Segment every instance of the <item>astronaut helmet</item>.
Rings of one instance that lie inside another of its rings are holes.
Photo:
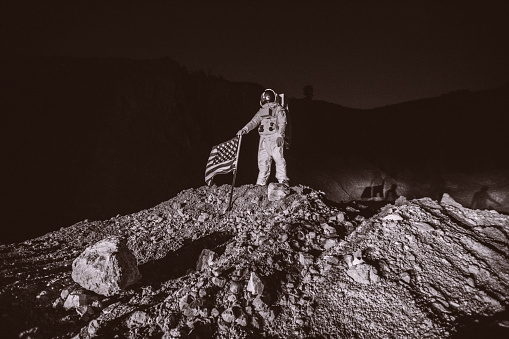
[[[271,89],[266,89],[261,95],[260,102],[260,106],[262,106],[267,103],[271,103],[276,101],[276,99],[277,95],[275,91]]]

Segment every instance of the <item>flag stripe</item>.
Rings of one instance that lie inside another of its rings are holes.
[[[212,149],[207,162],[205,174],[205,182],[209,185],[215,175],[220,174],[225,174],[235,169],[237,153],[238,143],[240,139],[238,136],[228,141],[212,147]]]
[[[231,167],[234,167],[234,159],[233,159],[226,162],[218,164],[207,169],[206,173],[206,177],[207,177],[214,174],[212,173],[222,170],[227,169]]]

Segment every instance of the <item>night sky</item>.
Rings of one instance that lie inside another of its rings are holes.
[[[14,5],[0,4],[0,56],[54,56],[157,58],[168,56],[191,70],[201,69],[231,81],[254,82],[295,97],[302,97],[302,88],[306,85],[314,86],[315,98],[355,108],[372,108],[427,97],[436,96],[459,89],[479,90],[501,86],[509,81],[509,11],[505,1],[304,1],[295,2],[229,1],[148,1],[130,2],[30,1],[13,1]]]

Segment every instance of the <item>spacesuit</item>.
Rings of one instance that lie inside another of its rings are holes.
[[[262,94],[260,102],[260,108],[253,118],[240,130],[238,131],[237,135],[245,134],[257,127],[260,137],[258,153],[258,163],[259,173],[256,184],[259,185],[266,185],[270,173],[272,160],[274,160],[276,167],[276,179],[281,183],[288,184],[289,180],[287,176],[286,165],[283,152],[284,148],[284,140],[286,124],[287,124],[286,111],[281,105],[276,102],[276,94],[272,89],[267,89]]]

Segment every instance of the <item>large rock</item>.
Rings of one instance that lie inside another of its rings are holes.
[[[137,266],[136,258],[128,248],[125,239],[113,236],[104,239],[89,247],[77,258],[74,261],[72,265],[72,279],[83,287],[102,295],[111,296],[118,293],[123,289],[139,280],[141,276]]]

